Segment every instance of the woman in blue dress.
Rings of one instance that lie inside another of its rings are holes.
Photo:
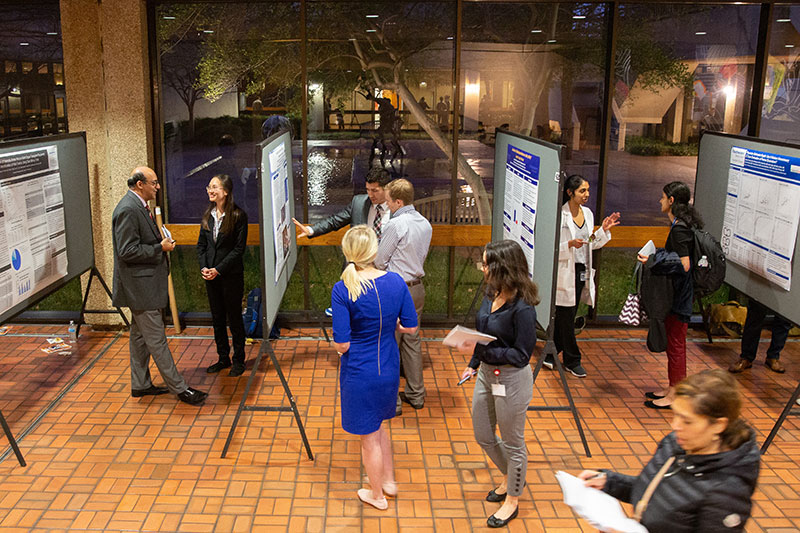
[[[342,241],[342,249],[347,262],[340,281],[333,287],[332,298],[334,345],[341,357],[340,370],[340,383],[342,426],[345,431],[361,436],[362,458],[371,488],[358,489],[358,498],[382,511],[388,507],[384,493],[393,496],[397,494],[389,436],[382,422],[394,417],[399,384],[399,352],[394,332],[413,333],[417,330],[417,317],[409,291],[403,279],[397,274],[376,269],[373,264],[378,248],[376,233],[370,228],[361,224],[348,230]]]

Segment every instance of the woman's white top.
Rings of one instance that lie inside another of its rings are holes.
[[[586,266],[586,283],[580,297],[580,301],[594,307],[596,290],[594,280],[595,271],[592,267],[592,255],[590,251],[603,247],[611,238],[611,234],[600,227],[583,240],[588,240],[593,233],[594,239],[588,245],[584,245],[579,249],[569,247],[568,242],[577,238],[578,228],[574,223],[568,202],[562,205],[556,296],[556,306],[569,307],[576,305],[575,298],[575,264],[582,261],[577,260],[579,250],[583,250],[583,262]],[[594,227],[594,218],[592,213],[588,208],[581,206],[584,216],[584,226],[588,234]]]

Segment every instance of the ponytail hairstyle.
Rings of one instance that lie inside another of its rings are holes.
[[[373,285],[372,280],[363,279],[360,270],[372,265],[377,254],[378,248],[378,241],[374,230],[366,225],[357,225],[352,227],[346,232],[342,241],[342,251],[347,261],[347,265],[341,275],[341,279],[347,289],[350,299],[354,302]]]
[[[752,433],[750,426],[740,417],[741,405],[741,398],[737,381],[730,373],[721,369],[714,369],[695,374],[686,378],[677,385],[676,396],[688,399],[695,413],[713,420],[721,418],[727,418],[728,424],[726,428],[720,435],[721,444],[724,449],[734,450],[749,440]]]
[[[678,181],[674,181],[667,184],[663,187],[663,191],[667,198],[673,197],[673,203],[670,210],[675,218],[685,223],[688,227],[701,229],[704,225],[702,219],[692,205],[688,205],[691,199],[691,193],[689,188],[685,183]]]
[[[504,289],[518,297],[522,298],[532,306],[539,304],[538,287],[529,277],[527,260],[521,247],[515,240],[504,240],[496,242],[490,242],[485,247],[485,258],[487,295],[492,298],[496,297]]]
[[[224,217],[220,229],[220,233],[231,234],[243,211],[234,203],[233,187],[233,183],[230,177],[225,174],[219,174],[212,177],[212,180],[216,178],[222,187],[227,193],[226,199],[223,208]],[[211,219],[211,213],[216,207],[216,202],[209,202],[201,220],[201,225],[203,229],[210,230],[209,221]]]
[[[577,189],[579,189],[586,180],[582,176],[578,174],[572,174],[566,178],[563,188],[562,197],[562,205],[567,203],[571,198],[574,194]]]

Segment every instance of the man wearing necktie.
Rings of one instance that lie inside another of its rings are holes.
[[[161,310],[168,305],[167,283],[169,271],[166,253],[174,249],[176,243],[169,238],[163,238],[148,206],[148,202],[155,200],[160,186],[155,172],[147,167],[136,167],[127,181],[129,189],[117,205],[112,216],[114,270],[112,302],[114,306],[130,308],[131,316],[130,338],[129,342],[132,390],[130,395],[137,397],[170,393],[176,394],[181,401],[194,405],[202,403],[208,394],[188,387],[176,367],[167,342]],[[167,387],[156,387],[151,381],[149,363],[151,355]]]
[[[350,204],[343,210],[323,220],[312,225],[305,225],[293,219],[299,235],[311,238],[338,230],[348,225],[352,226],[365,224],[373,228],[380,240],[383,228],[390,218],[390,212],[386,203],[386,197],[384,188],[391,180],[388,172],[381,168],[373,167],[368,173],[365,179],[366,183],[366,194],[355,195]]]

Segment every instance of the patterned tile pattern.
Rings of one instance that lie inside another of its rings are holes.
[[[482,499],[500,478],[472,438],[470,415],[472,384],[456,387],[457,375],[468,359],[440,345],[443,330],[425,330],[427,402],[422,410],[408,409],[391,424],[400,494],[383,513],[364,505],[354,496],[363,479],[358,439],[340,428],[336,352],[323,341],[318,330],[289,331],[273,345],[303,416],[316,460],[307,460],[291,413],[244,413],[227,458],[219,457],[247,380],[204,373],[216,358],[210,328],[192,328],[169,340],[178,365],[190,385],[210,392],[209,400],[199,408],[180,403],[172,396],[130,398],[127,334],[84,329],[75,352],[67,357],[42,353],[47,336],[63,334],[65,328],[16,326],[0,340],[0,407],[18,438],[29,467],[21,468],[11,453],[0,464],[0,531],[126,530],[145,531],[459,531],[484,530],[486,517],[499,507]],[[665,383],[665,357],[647,353],[642,329],[592,329],[580,336],[588,379],[568,378],[582,416],[593,456],[586,458],[570,413],[530,412],[527,435],[530,463],[519,518],[511,523],[511,531],[594,531],[562,503],[554,472],[606,466],[633,474],[641,468],[669,427],[669,412],[648,410],[642,405],[643,393]],[[749,532],[779,532],[800,530],[800,419],[790,416],[764,459]],[[800,343],[790,339],[782,359],[789,370],[781,376],[764,368],[762,353],[756,365],[739,377],[745,397],[745,415],[763,440],[800,378]],[[697,331],[689,344],[689,373],[728,364],[738,356],[738,341],[705,342]],[[247,404],[287,405],[275,369],[263,362]],[[543,370],[535,384],[534,405],[564,405],[564,396],[553,371]],[[259,345],[248,346],[251,366]]]

